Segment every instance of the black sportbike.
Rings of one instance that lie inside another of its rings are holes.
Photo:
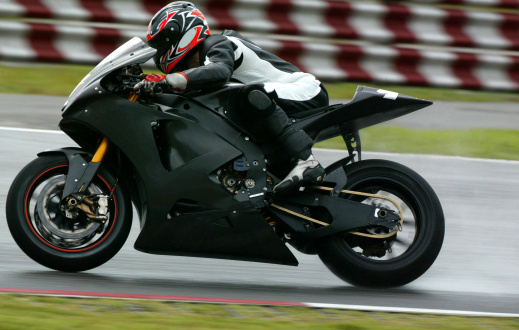
[[[354,285],[374,287],[387,287],[403,285],[417,278],[429,268],[439,253],[444,238],[444,216],[439,200],[430,185],[419,175],[405,166],[385,160],[362,160],[359,130],[428,106],[431,102],[387,91],[359,86],[351,103],[329,106],[293,116],[294,125],[304,130],[316,143],[337,136],[343,136],[348,151],[343,158],[327,167],[325,181],[278,196],[271,191],[280,179],[271,170],[263,148],[227,117],[243,85],[231,83],[218,90],[202,92],[146,94],[134,92],[133,86],[143,78],[140,64],[147,62],[156,53],[138,38],[133,38],[109,55],[82,80],[65,103],[59,127],[80,146],[42,152],[17,175],[9,191],[6,206],[8,226],[16,242],[26,254],[40,264],[56,270],[74,272],[92,269],[110,260],[125,243],[131,228],[133,203],[140,218],[140,232],[134,248],[148,253],[244,260],[296,266],[298,262],[286,243],[304,254],[317,254],[328,268],[340,278]]]

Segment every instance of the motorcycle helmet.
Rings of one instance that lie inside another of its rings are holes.
[[[153,59],[157,68],[166,74],[187,68],[184,60],[189,58],[188,54],[192,53],[196,48],[210,33],[209,27],[203,15],[192,3],[183,1],[176,1],[166,6],[156,13],[149,23],[147,35],[147,44],[152,47],[158,50]]]

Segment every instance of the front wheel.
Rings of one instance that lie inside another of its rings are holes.
[[[94,219],[81,209],[71,212],[64,209],[61,198],[69,166],[67,158],[60,154],[49,154],[40,157],[28,164],[18,175],[13,182],[7,197],[6,208],[7,223],[14,239],[21,249],[31,258],[42,265],[56,270],[72,272],[88,270],[97,267],[110,259],[118,252],[125,242],[131,229],[132,215],[131,203],[127,192],[121,187],[117,187],[111,195],[116,178],[103,166],[87,189],[89,196],[104,196],[103,209],[106,219],[102,221]]]
[[[347,183],[344,189],[386,196],[396,201],[402,207],[404,218],[401,230],[388,238],[377,238],[361,236],[350,233],[341,233],[327,238],[318,248],[319,256],[326,266],[338,277],[351,284],[369,287],[392,287],[407,284],[422,275],[432,264],[440,251],[444,236],[444,215],[439,201],[435,193],[428,183],[414,171],[400,164],[384,160],[368,160],[355,163],[346,167]],[[341,197],[364,203],[394,210],[397,215],[398,211],[392,203],[382,199],[356,195],[342,194]],[[379,228],[365,228],[361,231],[372,236],[387,236],[387,232],[381,232]]]

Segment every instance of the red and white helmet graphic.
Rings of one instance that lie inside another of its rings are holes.
[[[183,59],[187,59],[192,50],[210,34],[210,31],[206,20],[202,13],[191,3],[182,1],[178,1],[168,5],[155,14],[148,27],[147,42],[149,46],[157,49],[157,53],[153,58],[158,69],[167,74],[173,72],[175,68]]]

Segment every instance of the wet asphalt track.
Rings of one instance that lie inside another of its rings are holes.
[[[517,205],[519,174],[519,162],[505,162],[428,156],[365,154],[370,158],[383,158],[395,160],[413,168],[427,179],[436,191],[443,205],[446,218],[446,235],[442,252],[431,269],[415,282],[397,289],[379,290],[352,287],[339,280],[326,269],[317,257],[296,254],[301,266],[293,267],[255,263],[193,258],[149,255],[133,250],[132,246],[138,232],[137,220],[127,243],[115,258],[101,267],[84,273],[70,274],[49,270],[35,263],[22,253],[11,238],[5,220],[5,200],[8,188],[16,173],[40,151],[45,149],[73,145],[64,134],[0,129],[0,255],[0,288],[14,288],[152,294],[179,296],[313,302],[342,304],[508,313],[519,313],[519,239],[519,212]],[[317,156],[324,163],[329,163],[342,155],[333,151],[316,151]],[[0,126],[15,125],[4,120],[4,109],[0,106]],[[35,117],[26,117],[12,121],[22,123]],[[41,122],[37,122],[38,128],[49,128]]]

